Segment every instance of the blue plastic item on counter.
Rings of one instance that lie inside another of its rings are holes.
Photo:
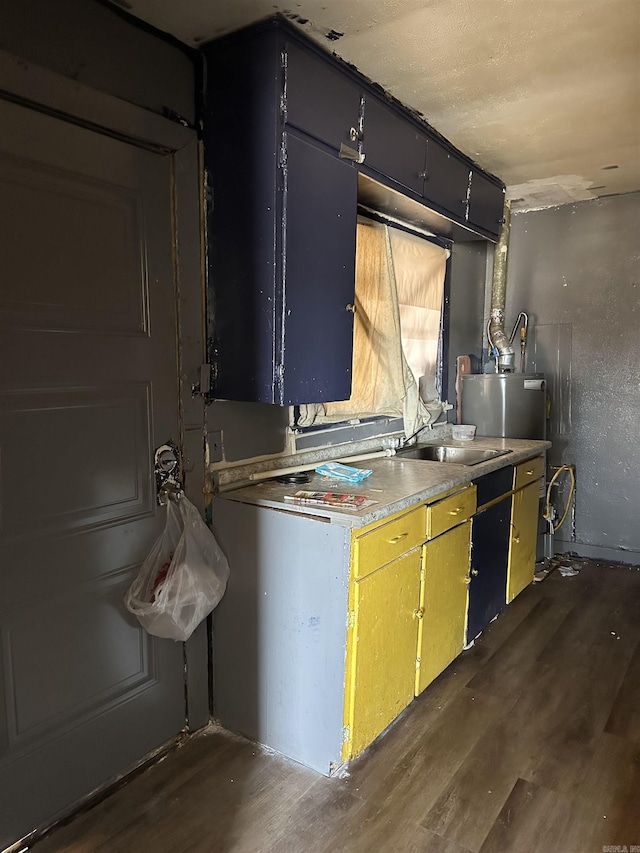
[[[319,466],[314,470],[322,476],[328,477],[353,483],[357,483],[363,480],[372,474],[372,469],[361,469],[334,462],[330,462]]]

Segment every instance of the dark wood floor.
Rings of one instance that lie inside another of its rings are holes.
[[[477,642],[457,660],[341,778],[328,779],[217,728],[195,737],[98,805],[35,845],[35,853],[106,851],[169,853],[285,853],[339,851],[374,853],[432,852],[533,853],[600,851],[607,845],[640,845],[640,569],[587,562],[578,576],[564,578],[557,572],[525,590]]]

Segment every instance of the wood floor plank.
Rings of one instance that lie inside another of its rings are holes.
[[[596,851],[592,844],[595,832],[595,816],[589,816],[583,805],[526,781],[518,779],[481,848],[479,853],[547,853],[558,850],[577,851]]]
[[[432,732],[443,716],[449,716],[449,708],[465,689],[467,683],[491,653],[479,645],[462,653],[432,685],[411,704],[387,731],[370,746],[361,757],[351,762],[348,771],[347,788],[356,796],[365,800],[380,788],[381,780],[388,774],[395,763],[422,741],[425,735]]]
[[[582,774],[570,791],[573,801],[584,804],[587,812],[584,819],[591,829],[589,849],[600,850],[605,846],[619,847],[637,845],[640,838],[640,746],[604,732],[593,744],[590,759],[582,768]],[[563,789],[569,790],[566,784]]]
[[[322,853],[335,837],[337,828],[357,820],[355,812],[363,807],[363,801],[347,791],[344,780],[334,778],[328,779],[321,776],[292,807],[287,808],[287,814],[282,823],[281,830],[264,850],[264,853],[284,853],[298,851],[309,853]]]
[[[640,571],[585,562],[578,577],[565,578],[551,573],[544,582],[528,587],[481,636],[474,646],[462,654],[340,778],[329,779],[216,727],[191,739],[102,802],[33,847],[35,853],[251,853],[487,853],[515,853],[599,851],[606,845],[640,844],[640,748],[637,711],[640,676]]]
[[[216,776],[239,749],[254,751],[256,746],[220,728],[212,727],[189,739],[181,746],[171,751],[164,759],[143,771],[94,807],[77,815],[71,823],[60,827],[37,844],[38,853],[88,853],[106,845],[112,837],[138,821],[142,811],[153,810],[154,806],[170,796],[200,771]]]
[[[512,706],[505,702],[503,712],[494,725],[481,737],[421,823],[425,827],[436,833],[452,839],[471,850],[479,850],[516,782],[536,760],[544,740],[544,733],[558,713],[565,697],[558,691],[553,670],[536,662],[529,671],[527,683],[528,689],[520,694]]]
[[[389,756],[388,772],[378,771],[377,786],[369,785],[369,795],[366,803],[357,815],[358,823],[340,826],[335,839],[349,838],[353,843],[362,831],[372,842],[377,834],[387,832],[385,828],[394,823],[409,825],[419,823],[435,802],[443,789],[462,764],[476,742],[494,724],[497,717],[504,712],[504,703],[492,697],[476,695],[466,687],[429,732],[425,733],[399,761],[393,761],[393,756]]]
[[[607,648],[610,644],[607,637],[603,637],[602,643],[596,643],[589,660],[574,664],[572,660],[566,660],[563,666],[552,666],[565,698],[540,733],[540,748],[529,768],[523,768],[523,778],[549,789],[569,791],[576,786],[594,760],[597,753],[595,748],[605,728],[612,704],[625,669],[625,659],[611,659]]]
[[[365,821],[358,827],[352,827],[351,831],[332,840],[322,853],[370,853],[374,851],[381,853],[466,853],[463,848],[447,839],[439,839],[431,833],[416,824],[404,821],[397,821],[393,816],[381,815],[374,820]],[[298,850],[293,850],[289,853],[302,853]]]
[[[639,642],[631,659],[620,687],[615,697],[610,715],[605,726],[605,731],[640,744],[640,642]]]
[[[486,627],[481,636],[481,644],[484,649],[492,652],[510,640],[519,629],[524,620],[538,603],[542,595],[541,587],[534,584],[526,588],[508,607],[501,611],[497,618]]]
[[[561,602],[542,596],[535,606],[522,621],[517,632],[495,652],[487,663],[469,683],[470,688],[509,698],[527,686],[528,671],[574,608],[574,602]]]
[[[111,838],[104,848],[104,853],[126,853],[134,849],[139,838],[144,837],[149,849],[157,853],[173,853],[185,851],[211,850],[212,830],[221,850],[238,849],[241,839],[249,847],[255,842],[264,844],[270,830],[269,819],[279,805],[289,799],[292,803],[305,792],[317,777],[314,772],[245,741],[217,773],[211,773],[206,766],[166,797],[160,797],[151,807],[142,811],[137,822]],[[253,833],[245,833],[248,826],[253,828]]]

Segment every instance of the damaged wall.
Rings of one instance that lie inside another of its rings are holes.
[[[637,521],[640,502],[640,424],[640,342],[637,334],[640,321],[640,192],[527,213],[515,213],[512,220],[506,313],[509,322],[522,310],[529,312],[535,333],[528,355],[528,366],[555,366],[556,376],[551,375],[552,396],[550,462],[554,465],[573,463],[576,467],[575,531],[570,518],[556,536],[556,551],[572,550],[580,555],[640,564],[640,528]]]
[[[475,355],[480,362],[482,355],[483,345],[485,347],[483,318],[484,314],[484,298],[486,283],[491,281],[487,277],[487,250],[492,258],[493,245],[480,241],[465,243],[454,243],[452,247],[451,268],[451,285],[449,315],[448,383],[447,398],[454,408],[449,414],[449,420],[455,422],[456,386],[456,357],[462,355]]]
[[[96,0],[35,0],[0,0],[0,49],[33,63],[89,86],[161,114],[165,108],[181,116],[191,123],[195,120],[194,61],[190,53],[147,31]]]

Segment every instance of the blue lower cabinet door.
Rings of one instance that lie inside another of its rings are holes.
[[[477,637],[505,605],[509,538],[512,495],[477,514],[473,519],[472,536],[471,581],[469,588],[469,600],[467,630],[467,643]]]

